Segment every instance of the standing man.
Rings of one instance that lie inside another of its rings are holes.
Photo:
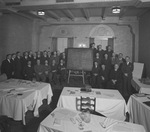
[[[91,49],[93,49],[93,59],[95,56],[96,52],[95,43],[91,43],[90,46]]]
[[[130,57],[128,56],[125,57],[126,63],[125,61],[122,65],[121,71],[122,69],[123,77],[123,92],[124,96],[129,96],[132,94],[131,91],[132,93],[131,89],[131,85],[132,73],[134,68],[133,63],[130,62]]]
[[[98,45],[97,47],[97,51],[99,54],[100,59],[102,59],[104,55],[104,51],[105,52],[102,48],[102,45]]]
[[[15,63],[16,53],[14,53],[11,55],[11,59],[12,69],[12,78],[16,78],[14,77],[15,67]]]
[[[20,52],[17,52],[16,55],[15,62],[15,66],[14,77],[17,79],[22,79],[23,78],[23,74],[22,76],[23,72],[22,74],[23,70],[23,66],[22,57]]]
[[[7,78],[8,79],[12,78],[12,69],[11,58],[11,54],[9,54],[5,57],[7,58],[2,62],[1,71],[2,74],[6,74]]]
[[[105,54],[108,54],[108,58],[111,58],[112,56],[113,51],[111,46],[109,44],[106,48]]]

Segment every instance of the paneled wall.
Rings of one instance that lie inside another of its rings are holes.
[[[145,72],[145,76],[146,76],[150,77],[150,11],[148,12],[140,18],[139,27],[139,37],[140,35],[139,40],[139,61],[145,64],[145,68],[146,68]]]

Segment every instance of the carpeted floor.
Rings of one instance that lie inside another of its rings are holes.
[[[35,117],[34,118],[33,113],[32,111],[28,111],[26,114],[26,123],[28,124],[24,125],[23,126],[22,121],[15,121],[11,119],[7,118],[8,128],[8,129],[4,131],[7,132],[37,132],[38,127],[41,121],[47,117],[56,107],[57,103],[58,100],[62,90],[64,86],[71,87],[83,87],[82,79],[73,77],[74,78],[70,78],[70,82],[68,85],[67,83],[52,85],[53,94],[52,101],[49,106],[48,104],[47,106],[47,101],[45,100],[43,100],[43,104],[39,109],[39,117]],[[128,97],[125,97],[126,102],[128,99]],[[84,83],[87,83],[87,81],[85,80],[86,82]]]

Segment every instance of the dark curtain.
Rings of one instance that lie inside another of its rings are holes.
[[[113,51],[114,49],[114,38],[108,38],[108,46],[109,44],[112,48]]]
[[[52,50],[55,51],[57,50],[57,39],[58,38],[54,37],[52,39]]]
[[[93,42],[94,44],[94,38],[90,37],[89,40],[89,47],[92,47],[90,46]]]
[[[74,43],[74,39],[75,38],[72,37],[68,38],[67,45],[68,48],[72,48]]]

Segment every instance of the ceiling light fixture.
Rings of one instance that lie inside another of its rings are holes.
[[[43,11],[38,11],[37,14],[41,16],[45,15],[45,12]]]
[[[116,14],[120,13],[121,9],[120,7],[113,7],[112,9],[112,13]]]

